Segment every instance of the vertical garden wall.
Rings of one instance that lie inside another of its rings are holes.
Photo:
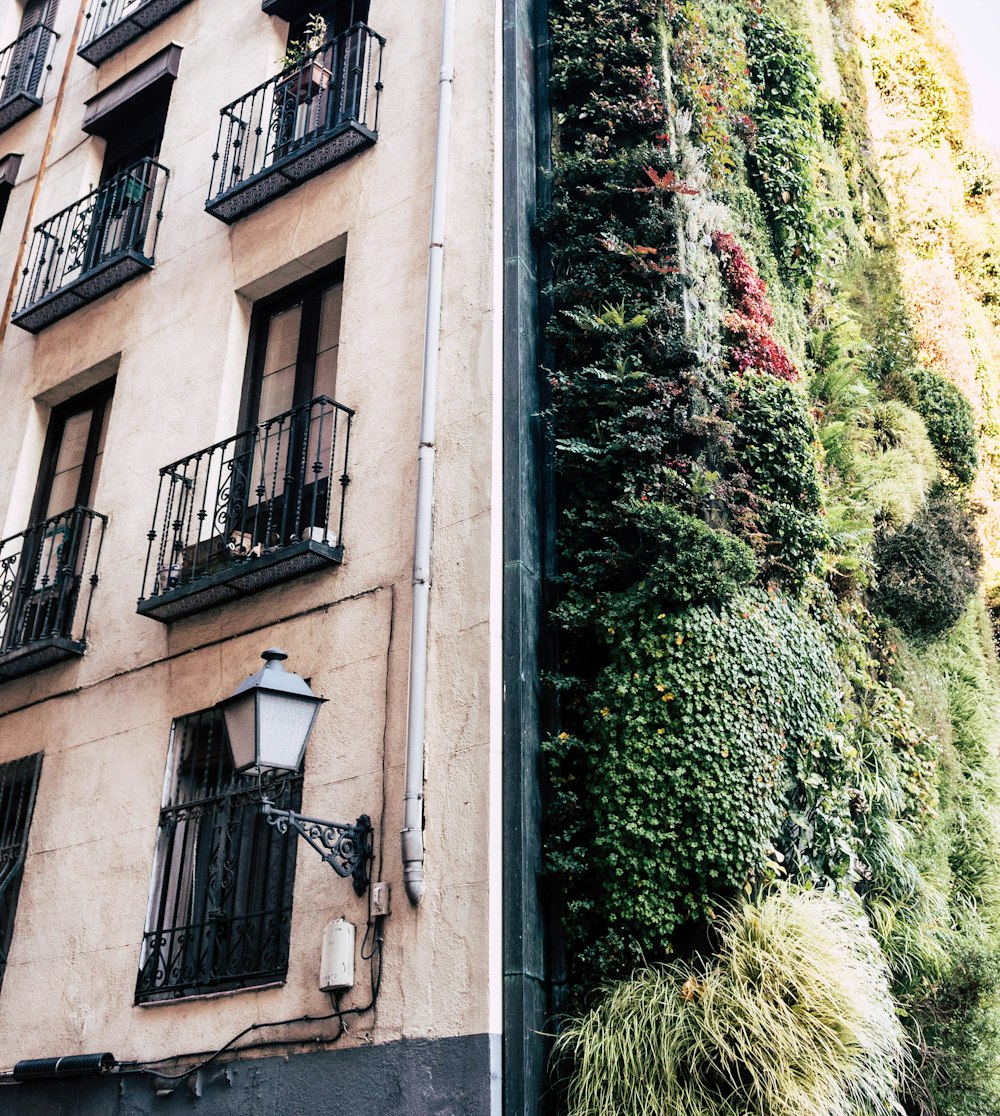
[[[552,248],[549,421],[555,450],[559,533],[558,671],[552,676],[563,728],[548,744],[547,872],[562,894],[569,990],[552,1075],[571,1114],[880,1114],[982,1114],[1000,1112],[1000,683],[990,607],[1000,601],[998,218],[992,165],[970,136],[968,91],[923,0],[551,0],[554,202],[541,230]]]

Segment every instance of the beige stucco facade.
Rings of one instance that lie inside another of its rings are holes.
[[[173,718],[212,706],[259,665],[259,651],[277,644],[326,699],[307,753],[302,809],[307,815],[348,820],[367,812],[375,825],[374,877],[392,886],[392,914],[384,923],[384,974],[376,1007],[354,1018],[337,1047],[496,1032],[499,958],[496,943],[496,689],[490,646],[496,643],[494,380],[496,10],[492,0],[458,4],[438,395],[425,785],[427,891],[418,908],[403,893],[399,834],[402,824],[416,471],[441,27],[439,5],[373,0],[368,23],[385,38],[377,144],[228,226],[204,211],[220,107],[274,74],[288,27],[252,2],[194,0],[97,68],[73,55],[47,160],[41,163],[79,9],[63,0],[55,18],[59,36],[41,107],[0,134],[0,152],[24,155],[0,234],[0,291],[13,279],[27,219],[34,225],[85,195],[98,182],[105,141],[80,131],[84,103],[172,43],[183,48],[158,160],[170,171],[153,269],[33,335],[8,322],[0,353],[0,523],[5,537],[27,528],[51,408],[114,373],[116,379],[101,475],[91,506],[109,517],[83,656],[0,683],[0,762],[44,751],[10,953],[0,995],[0,1070],[19,1060],[107,1050],[126,1062],[215,1050],[251,1023],[330,1012],[330,999],[317,986],[323,926],[342,915],[364,930],[367,905],[301,841],[298,848],[287,980],[275,987],[143,1005],[133,1003]],[[161,466],[236,433],[252,303],[342,257],[345,269],[336,396],[353,410],[342,563],[165,625],[136,612]],[[357,956],[357,983],[343,1006],[368,1002],[368,963]],[[318,1024],[267,1038],[331,1037],[336,1027]],[[0,22],[7,43],[17,35],[19,14],[10,4]]]

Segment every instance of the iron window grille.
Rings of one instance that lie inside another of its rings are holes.
[[[165,622],[342,560],[344,500],[348,480],[348,458],[352,410],[323,395],[161,469],[160,481],[138,611]]]
[[[72,205],[35,227],[19,289],[13,323],[34,333],[154,266],[156,245],[169,171],[150,157],[136,162]]]
[[[93,593],[99,579],[98,571],[107,517],[89,508],[78,506],[33,525],[25,531],[0,542],[0,678],[13,677],[64,659],[85,653],[86,633]]]
[[[357,23],[222,110],[206,210],[229,224],[331,166],[376,143],[377,136],[383,38],[363,23]]]
[[[3,981],[12,937],[16,909],[26,854],[28,836],[42,759],[42,752],[0,765],[0,987]]]
[[[295,863],[295,834],[283,834],[268,824],[260,808],[264,796],[283,809],[300,809],[302,773],[273,773],[259,778],[234,774],[222,716],[213,708],[174,721],[164,802],[161,810],[148,915],[136,987],[137,1004],[269,984],[283,980],[287,970]]]

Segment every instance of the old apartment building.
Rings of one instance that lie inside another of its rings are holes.
[[[542,938],[537,926],[536,649],[540,601],[535,285],[529,230],[535,187],[534,6],[501,0],[3,0],[0,24],[0,385],[0,1113],[308,1112],[484,1114],[538,1111],[545,1002]],[[219,704],[262,667],[258,715]],[[283,767],[252,756],[264,738],[290,750]],[[250,770],[232,752],[239,726],[249,731]],[[289,739],[315,717],[303,760]]]

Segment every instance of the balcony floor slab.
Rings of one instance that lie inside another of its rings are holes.
[[[310,178],[374,145],[378,134],[356,121],[350,121],[332,131],[323,133],[322,137],[300,141],[297,147],[267,168],[209,199],[205,204],[206,211],[229,225]]]
[[[303,540],[253,558],[235,561],[229,568],[139,601],[136,612],[166,623],[259,591],[309,572],[342,563],[344,548],[311,540]]]
[[[4,130],[20,120],[42,105],[41,98],[22,92],[14,95],[0,102],[0,131]]]
[[[66,660],[82,656],[86,648],[85,642],[74,640],[61,636],[48,636],[28,643],[16,648],[0,651],[0,680],[7,680],[25,675]]]
[[[37,333],[47,326],[59,320],[139,275],[152,269],[155,261],[136,252],[130,251],[116,255],[14,314],[10,321],[31,333]]]
[[[78,49],[77,54],[93,65],[98,66],[109,57],[124,49],[150,29],[165,20],[177,10],[186,5],[191,0],[149,0],[128,15],[114,23]]]

